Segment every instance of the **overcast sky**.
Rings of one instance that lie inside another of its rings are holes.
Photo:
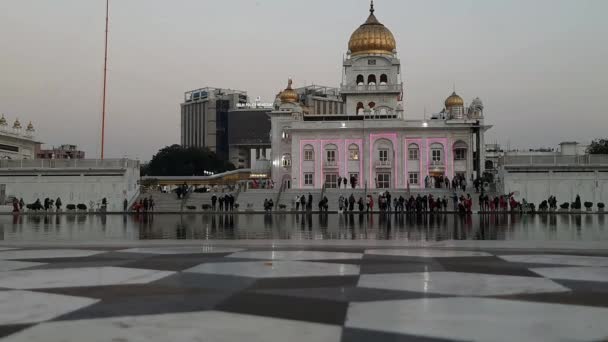
[[[407,118],[422,118],[425,107],[429,113],[439,111],[455,82],[458,93],[468,102],[478,95],[485,104],[486,121],[494,126],[485,140],[515,147],[552,147],[564,140],[586,141],[595,137],[608,136],[608,18],[608,0],[375,0],[376,16],[394,33],[404,73]],[[110,29],[108,110],[106,128],[106,157],[130,157],[148,161],[154,152],[165,145],[179,143],[179,106],[185,91],[207,86],[247,90],[252,97],[260,96],[264,102],[271,102],[278,91],[285,87],[288,76],[293,76],[296,87],[311,83],[332,86],[339,86],[342,60],[350,34],[368,17],[368,0],[110,0]],[[24,125],[31,120],[36,127],[38,138],[49,145],[76,143],[92,158],[99,156],[100,136],[105,0],[0,0],[0,110],[12,122],[17,116]]]

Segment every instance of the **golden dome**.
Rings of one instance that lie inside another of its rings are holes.
[[[19,120],[17,119],[16,119],[13,126],[14,129],[21,129],[21,125]]]
[[[34,131],[34,127],[31,121],[30,121],[28,125],[26,130],[29,131]]]
[[[299,97],[296,91],[292,89],[292,82],[291,77],[288,81],[288,85],[286,89],[280,93],[279,97],[281,102],[284,103],[290,102],[293,103],[298,102]]]
[[[9,125],[7,123],[6,117],[5,119],[4,115],[3,113],[0,119],[0,124],[1,126],[5,126]]]
[[[462,98],[454,92],[445,100],[445,107],[448,108],[459,106],[464,106],[464,102]]]
[[[374,14],[373,0],[370,7],[370,14],[365,23],[355,30],[351,36],[348,45],[348,47],[352,55],[373,54],[387,54],[392,55],[394,50],[396,49],[396,41],[391,31],[378,21]]]

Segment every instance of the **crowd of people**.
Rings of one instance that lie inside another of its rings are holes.
[[[342,188],[343,185],[346,190],[350,184],[351,189],[355,189],[358,184],[358,180],[356,176],[352,175],[349,177],[351,178],[339,176],[337,179],[337,188]]]
[[[219,203],[219,211],[233,211],[235,207],[235,197],[231,194],[220,195],[219,198],[217,195],[213,194],[211,198],[211,207],[213,211],[217,210]],[[265,203],[265,207],[266,209],[266,205]]]
[[[154,211],[155,203],[153,198],[151,194],[149,197],[144,198],[140,198],[139,201],[135,201],[132,206],[132,210],[138,213],[143,212],[152,212]]]

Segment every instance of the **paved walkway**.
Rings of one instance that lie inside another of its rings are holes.
[[[564,242],[559,245],[531,246],[530,242],[466,241],[431,242],[422,248],[386,243],[366,244],[350,241],[343,243],[262,241],[178,242],[173,241],[97,246],[82,241],[77,245],[25,247],[16,245],[0,247],[0,341],[291,341],[473,341],[598,341],[608,339],[608,245]],[[570,248],[568,252],[551,251],[543,248]]]

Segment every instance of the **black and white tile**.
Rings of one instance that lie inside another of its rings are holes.
[[[326,341],[347,342],[370,341],[599,341],[608,339],[608,251],[594,255],[577,253],[544,253],[538,249],[501,252],[494,243],[491,249],[408,248],[391,245],[386,249],[381,245],[339,248],[329,246],[312,248],[230,244],[215,245],[209,243],[195,246],[154,245],[130,248],[62,249],[0,248],[0,341],[294,341]]]

